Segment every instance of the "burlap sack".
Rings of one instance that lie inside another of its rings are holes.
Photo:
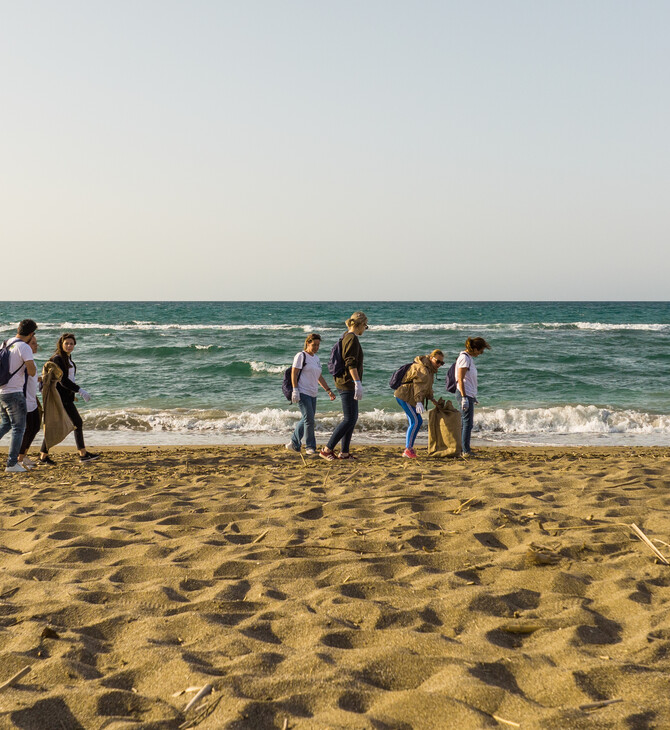
[[[440,399],[435,408],[429,411],[428,424],[429,441],[428,450],[428,455],[434,457],[461,457],[462,449],[461,431],[462,427],[460,411],[453,406],[451,402]]]
[[[44,440],[47,450],[64,440],[67,435],[74,430],[74,426],[64,408],[60,395],[57,390],[56,385],[61,379],[63,375],[62,371],[54,362],[48,361],[44,364],[42,372],[43,384],[43,406]]]

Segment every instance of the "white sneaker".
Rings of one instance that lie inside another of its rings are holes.
[[[38,465],[34,462],[34,461],[27,457],[24,457],[24,458],[21,463],[22,463],[24,467],[26,467],[30,469],[33,468]]]
[[[295,448],[292,442],[290,442],[285,445],[285,447],[286,449],[297,453],[300,453],[300,450]]]
[[[26,473],[29,471],[23,465],[18,462],[12,466],[8,466],[5,468],[5,472],[14,473]]]
[[[307,456],[308,455],[314,455],[317,453],[315,449],[310,448],[306,448],[305,452]]]

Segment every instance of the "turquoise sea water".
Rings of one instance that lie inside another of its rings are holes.
[[[299,415],[296,406],[290,406],[281,394],[281,375],[312,330],[322,334],[321,358],[327,380],[333,382],[325,367],[331,346],[344,330],[343,320],[356,308],[366,311],[371,326],[362,339],[365,355],[365,397],[362,402],[358,439],[399,442],[406,424],[387,384],[391,373],[402,364],[439,346],[452,362],[468,336],[484,336],[494,348],[478,359],[481,407],[476,411],[476,436],[480,443],[661,444],[670,443],[670,303],[666,302],[498,302],[0,302],[0,336],[11,336],[19,319],[29,316],[39,322],[40,362],[50,357],[60,332],[74,331],[79,341],[74,355],[79,369],[78,381],[94,396],[88,405],[80,404],[91,444],[285,441]],[[324,394],[317,403],[320,441],[337,421],[339,402],[331,404]],[[444,395],[444,367],[436,379],[436,396]]]

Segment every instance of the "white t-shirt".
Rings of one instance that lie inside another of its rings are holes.
[[[464,387],[466,396],[476,398],[478,390],[478,382],[477,369],[473,358],[464,351],[459,354],[456,363],[456,382],[458,383],[459,368],[469,368],[464,375]],[[459,392],[461,390],[457,388]]]
[[[37,409],[38,374],[37,373],[33,376],[29,376],[26,382],[26,402],[27,412],[29,413]]]
[[[304,366],[301,371],[297,386],[300,393],[314,397],[318,396],[319,378],[322,373],[322,367],[318,355],[311,355],[303,351],[296,354],[292,367],[297,368],[301,368],[304,359]]]
[[[34,360],[32,349],[27,343],[21,340],[17,340],[14,344],[10,345],[9,369],[10,373],[18,370],[10,380],[5,385],[0,387],[0,394],[5,395],[5,394],[23,392],[26,371],[22,364]]]

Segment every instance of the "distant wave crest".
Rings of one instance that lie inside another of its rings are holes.
[[[552,330],[623,331],[670,332],[670,323],[606,323],[577,321],[579,322],[553,322],[507,323],[502,322],[480,323],[455,322],[447,323],[414,323],[370,324],[370,331],[375,332],[461,331],[513,331],[547,329]],[[210,323],[186,324],[169,323],[163,324],[147,321],[133,321],[113,324],[64,322],[60,323],[40,323],[40,329],[45,330],[75,331],[88,330],[131,331],[219,331],[223,332],[248,331],[292,331],[308,333],[313,331],[322,332],[340,332],[344,328],[336,327],[292,324],[284,323],[275,324],[269,323],[224,324]],[[11,332],[16,325],[5,322],[0,328]]]

